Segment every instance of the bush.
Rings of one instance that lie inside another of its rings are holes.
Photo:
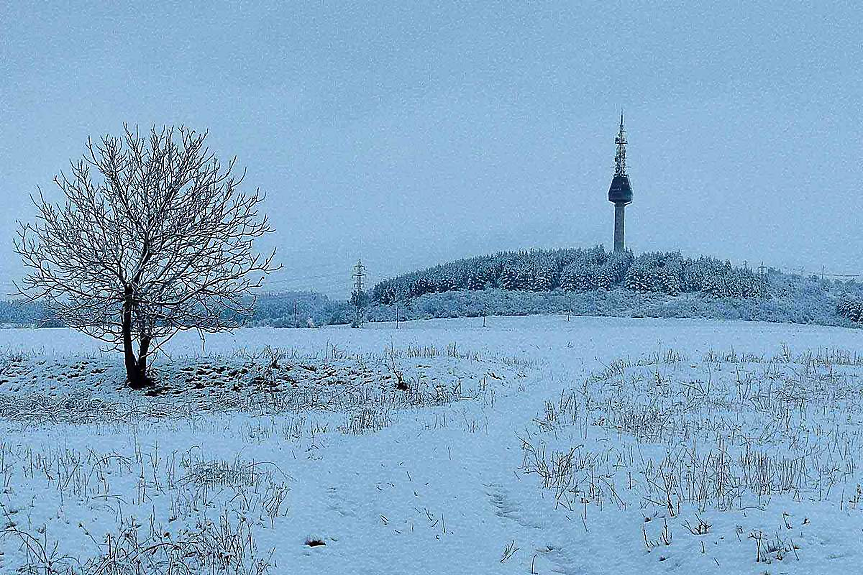
[[[847,296],[847,294],[840,299],[836,306],[836,310],[839,315],[848,319],[854,322],[863,322],[863,300]]]

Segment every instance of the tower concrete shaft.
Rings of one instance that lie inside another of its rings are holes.
[[[623,252],[625,249],[624,234],[624,228],[625,210],[626,204],[618,203],[615,206],[614,235],[614,252]]]

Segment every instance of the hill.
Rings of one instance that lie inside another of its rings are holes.
[[[840,281],[782,273],[774,268],[762,273],[712,257],[685,258],[679,252],[615,253],[598,246],[586,249],[581,248],[508,252],[459,260],[385,280],[375,285],[371,292],[372,307],[367,315],[374,321],[405,319],[491,315],[521,315],[551,313],[606,316],[659,317],[697,317],[831,325],[858,326],[863,318],[863,285],[853,281]]]
[[[766,278],[746,268],[732,266],[730,262],[708,257],[685,258],[678,252],[648,252],[635,257],[631,251],[618,253],[606,251],[603,246],[586,249],[581,248],[508,252],[459,260],[382,281],[372,289],[372,299],[384,305],[413,298],[426,294],[462,290],[473,291],[498,288],[510,291],[528,291],[543,292],[558,289],[569,292],[580,292],[621,287],[640,292],[660,292],[670,294],[701,292],[720,297],[758,297],[766,295]]]

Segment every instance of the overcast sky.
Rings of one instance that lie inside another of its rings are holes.
[[[630,143],[627,159],[635,200],[627,210],[627,242],[636,251],[673,250],[743,261],[840,273],[863,273],[861,221],[861,135],[863,107],[863,13],[854,2],[737,2],[630,4],[607,2],[424,3],[399,1],[359,3],[199,3],[199,8],[155,2],[40,6],[3,1],[0,18],[0,286],[6,291],[22,271],[11,245],[16,221],[34,218],[28,197],[38,187],[59,201],[52,177],[83,153],[87,136],[121,132],[123,124],[181,124],[210,131],[209,146],[224,158],[235,155],[248,170],[246,183],[268,193],[267,210],[277,231],[261,248],[276,246],[284,268],[271,282],[272,289],[314,289],[345,298],[350,291],[350,266],[362,257],[372,281],[455,258],[521,248],[612,244],[613,207],[607,200],[619,110],[624,107]]]

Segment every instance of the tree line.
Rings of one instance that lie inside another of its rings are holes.
[[[620,287],[643,292],[659,292],[670,294],[700,292],[718,297],[763,297],[769,294],[769,283],[766,276],[712,257],[685,258],[680,252],[648,252],[635,256],[631,251],[619,252],[606,251],[602,245],[586,249],[581,248],[501,252],[491,255],[463,259],[381,281],[371,290],[372,301],[387,305],[428,294],[460,290],[497,289],[540,292],[558,289],[579,292]]]

